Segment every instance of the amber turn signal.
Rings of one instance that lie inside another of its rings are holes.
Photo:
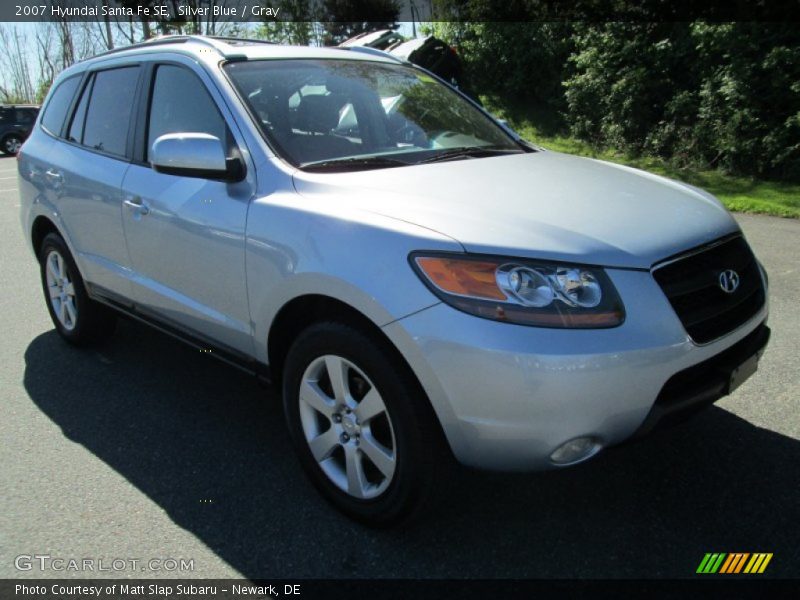
[[[507,297],[499,288],[496,281],[496,270],[499,263],[470,260],[464,260],[441,257],[416,257],[416,263],[434,285],[446,293],[482,299],[507,301]]]

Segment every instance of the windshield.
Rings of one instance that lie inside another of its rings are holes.
[[[525,151],[506,132],[464,98],[422,71],[404,66],[357,60],[263,60],[226,64],[225,69],[276,150],[292,163],[303,168],[334,165],[346,169],[385,168],[432,161],[441,153],[442,161]]]

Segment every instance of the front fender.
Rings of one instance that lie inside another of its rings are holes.
[[[271,324],[282,307],[295,298],[307,295],[327,296],[353,307],[379,327],[440,302],[421,282],[408,264],[407,255],[416,250],[439,250],[462,251],[460,244],[438,233],[386,217],[346,207],[331,197],[313,199],[286,192],[253,201],[248,215],[246,260],[247,266],[248,294],[257,361],[268,363],[267,344]]]

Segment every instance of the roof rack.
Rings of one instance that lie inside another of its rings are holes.
[[[226,56],[226,50],[225,46],[233,45],[233,43],[256,44],[275,44],[275,42],[250,38],[241,38],[221,36],[211,36],[180,34],[172,34],[168,35],[158,36],[141,42],[122,47],[117,48],[95,55],[95,58],[114,54],[134,49],[145,48],[161,45],[175,44],[184,43],[192,41],[204,44],[216,50]]]
[[[279,45],[278,43],[273,41],[253,38],[244,38],[229,36],[192,36],[195,37],[199,37],[206,39],[216,40],[233,44],[260,44]]]
[[[183,43],[187,42],[194,36],[184,35],[166,35],[164,36],[160,36],[126,46],[119,47],[97,54],[92,58],[107,56],[134,49],[152,47],[152,46],[161,45]]]

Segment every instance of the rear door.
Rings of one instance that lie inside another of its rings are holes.
[[[178,62],[152,64],[148,66],[147,85],[138,130],[138,154],[122,184],[126,207],[123,211],[123,221],[128,250],[134,271],[133,292],[138,308],[168,325],[172,325],[201,339],[208,339],[232,352],[252,356],[252,341],[245,275],[245,228],[249,202],[254,192],[254,173],[249,167],[247,179],[236,183],[158,173],[148,163],[148,153],[157,137],[172,133],[206,133],[216,136],[226,144],[229,154],[244,144],[221,97],[205,73]]]
[[[70,105],[69,117],[60,131],[48,129],[49,107],[42,121],[45,131],[57,139],[47,157],[47,166],[44,176],[47,183],[48,197],[57,209],[85,280],[100,291],[110,295],[126,298],[130,295],[130,268],[121,220],[122,200],[121,187],[124,176],[129,167],[132,150],[131,116],[139,85],[141,67],[137,64],[123,64],[87,73],[80,81],[79,94]]]

